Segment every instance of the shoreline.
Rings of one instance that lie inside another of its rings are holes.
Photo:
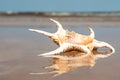
[[[46,17],[36,16],[0,16],[0,22],[48,22],[49,20],[48,19],[52,18],[58,20],[58,21],[73,22],[120,22],[120,17],[76,17],[72,16],[68,17],[62,17],[50,16]]]

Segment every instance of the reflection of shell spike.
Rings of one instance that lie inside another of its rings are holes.
[[[76,69],[77,68],[85,66],[91,68],[95,65],[95,60],[100,59],[98,58],[103,58],[102,56],[106,57],[104,56],[108,57],[107,54],[102,53],[97,51],[98,50],[95,50],[91,53],[93,54],[87,55],[89,56],[82,57],[82,55],[86,54],[78,51],[71,51],[55,55],[51,56],[53,55],[50,56],[48,56],[52,58],[52,62],[54,62],[50,65],[52,66],[48,66],[44,68],[47,69],[54,70],[49,72],[34,73],[30,73],[31,75],[35,75],[50,74],[54,74],[53,77],[59,76],[60,75],[71,71]],[[112,53],[107,53],[110,54]]]

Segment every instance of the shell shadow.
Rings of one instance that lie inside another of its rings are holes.
[[[100,59],[101,58],[105,58],[111,55],[113,53],[111,52],[98,52],[97,50],[93,50],[92,52],[93,53],[87,56],[82,56],[86,53],[84,53],[77,51],[71,51],[58,54],[54,55],[44,56],[45,57],[50,57],[52,58],[51,62],[53,63],[49,66],[45,67],[45,69],[50,69],[52,70],[48,72],[34,73],[29,73],[33,75],[34,75],[38,74],[36,75],[43,74],[52,74],[50,73],[54,74],[53,77],[55,77],[64,73],[66,73],[74,70],[80,67],[88,67],[90,68],[94,66],[96,62],[96,60]]]

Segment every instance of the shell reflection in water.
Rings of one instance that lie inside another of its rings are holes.
[[[93,67],[95,65],[95,61],[100,58],[104,58],[109,56],[113,53],[109,52],[106,52],[102,53],[104,52],[99,52],[95,50],[93,50],[92,54],[91,54],[87,56],[82,56],[86,53],[84,53],[77,51],[72,51],[59,54],[54,55],[44,56],[45,57],[50,57],[52,58],[52,62],[51,66],[45,67],[45,69],[51,69],[53,70],[49,72],[35,73],[29,73],[32,74],[47,74],[54,73],[53,77],[57,76],[61,74],[69,72],[76,69],[80,67],[86,66],[87,67]]]

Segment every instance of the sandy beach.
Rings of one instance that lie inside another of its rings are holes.
[[[90,69],[87,67],[80,67],[74,70],[56,77],[52,79],[53,74],[37,75],[31,75],[28,73],[35,72],[43,72],[47,71],[43,68],[52,64],[52,58],[39,57],[36,55],[40,54],[54,50],[58,47],[57,45],[53,43],[50,39],[40,34],[34,33],[29,31],[28,29],[31,28],[39,29],[51,32],[55,32],[56,30],[55,24],[50,21],[49,20],[50,17],[44,17],[46,18],[40,17],[36,18],[22,17],[17,18],[17,17],[12,18],[10,17],[0,17],[0,80],[119,80],[120,78],[119,70],[120,66],[119,62],[120,60],[120,36],[120,18],[91,18],[82,18],[70,17],[66,18],[62,17],[63,18],[59,18],[51,17],[61,22],[65,29],[71,30],[79,33],[88,35],[89,33],[88,29],[87,28],[88,25],[92,26],[96,34],[96,39],[110,43],[115,49],[116,51],[114,54],[106,58],[101,59],[97,60],[95,66]]]
[[[66,15],[66,17],[62,16],[64,17],[54,16],[47,16],[49,17],[45,16],[44,17],[40,16],[25,16],[21,15],[23,16],[0,16],[0,22],[7,22],[5,21],[13,22],[11,21],[16,22],[21,22],[19,21],[24,22],[24,21],[28,22],[26,21],[31,22],[43,22],[48,21],[49,18],[53,18],[59,20],[59,21],[68,22],[74,22],[72,21],[79,22],[120,22],[120,17],[118,16],[110,16],[112,17],[106,16],[107,17],[103,16],[103,17],[92,16],[88,17],[90,16],[79,17],[81,16],[75,16],[77,17],[71,16],[67,17]]]

